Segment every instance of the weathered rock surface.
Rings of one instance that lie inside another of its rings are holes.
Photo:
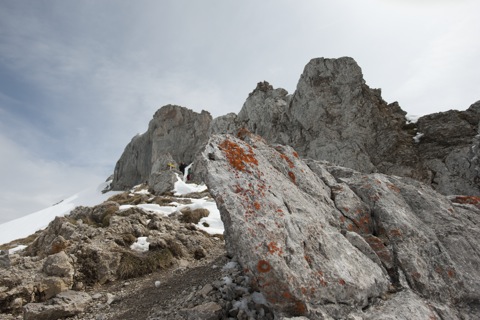
[[[259,83],[256,88],[249,96],[238,116],[234,119],[236,126],[229,126],[216,124],[211,132],[218,133],[234,133],[242,127],[265,138],[270,143],[278,143],[292,146],[302,158],[325,160],[366,173],[377,172],[407,176],[426,181],[430,178],[429,172],[419,159],[411,133],[404,129],[406,122],[405,113],[396,103],[388,104],[381,98],[380,90],[371,89],[366,85],[360,68],[352,58],[345,58],[335,59],[312,59],[306,66],[293,95],[289,96],[284,89],[275,89],[266,82]]]
[[[172,197],[158,197],[148,193],[144,189],[137,192],[119,194],[100,205],[93,207],[77,207],[68,216],[55,218],[49,225],[21,255],[15,254],[9,256],[10,266],[6,268],[0,268],[0,312],[18,313],[24,304],[31,303],[26,310],[29,319],[52,319],[62,314],[71,315],[79,310],[73,302],[63,303],[62,297],[57,301],[59,294],[69,290],[81,291],[85,288],[137,277],[147,274],[159,269],[166,269],[177,264],[204,259],[217,240],[200,230],[190,222],[182,223],[183,214],[167,217],[146,211],[134,205],[147,202],[151,204],[161,203],[165,205],[174,201],[186,201]],[[140,237],[147,237],[150,244],[146,251],[136,251],[130,246]],[[120,210],[119,204],[114,200],[133,206]],[[193,207],[190,212],[201,210]]]
[[[421,136],[418,145],[418,152],[432,173],[432,186],[438,191],[445,194],[480,195],[480,168],[479,163],[480,149],[480,101],[472,105],[465,111],[458,111],[452,110],[445,112],[428,115],[420,118],[416,124],[418,132]]]
[[[337,59],[315,58],[307,64],[300,78],[295,92],[290,96],[286,90],[279,88],[275,89],[267,82],[260,82],[247,99],[238,115],[231,113],[212,120],[208,113],[197,114],[187,109],[175,106],[166,106],[157,111],[147,133],[133,138],[116,166],[113,187],[117,189],[126,189],[146,180],[159,193],[169,188],[161,183],[170,179],[158,173],[166,169],[166,158],[172,158],[174,163],[185,162],[190,163],[202,148],[210,135],[227,133],[235,135],[243,128],[263,137],[267,142],[292,146],[301,157],[327,161],[367,173],[378,172],[408,177],[431,184],[438,191],[444,194],[460,194],[475,195],[480,194],[478,149],[479,108],[480,102],[473,105],[466,112],[454,111],[435,114],[421,118],[417,124],[407,123],[406,114],[395,101],[389,104],[382,99],[380,89],[371,89],[365,82],[361,69],[352,58],[345,57]],[[199,183],[199,168],[193,166],[194,180]]]
[[[479,199],[474,197],[460,204],[454,203],[428,186],[412,179],[378,174],[366,174],[318,161],[303,162],[292,148],[283,146],[269,147],[260,137],[245,133],[243,141],[229,135],[213,135],[203,154],[202,166],[207,169],[205,179],[218,204],[226,230],[225,236],[228,254],[236,256],[255,284],[274,307],[277,315],[292,316],[307,316],[312,319],[341,318],[358,315],[366,319],[385,317],[391,319],[423,319],[427,318],[472,319],[480,317],[480,255],[478,239],[480,239],[480,210],[469,202]],[[403,303],[401,310],[393,309],[397,302]]]
[[[174,166],[182,162],[189,163],[193,161],[194,155],[202,149],[208,139],[208,134],[212,116],[204,110],[200,114],[186,108],[172,105],[167,105],[158,110],[149,124],[148,130],[143,134],[135,136],[125,149],[115,168],[112,186],[113,190],[126,190],[138,184],[147,182],[153,187],[159,184],[157,174],[163,171],[169,170],[168,163],[173,160]]]
[[[85,308],[92,299],[87,293],[83,292],[70,291],[66,291],[59,294],[51,300],[49,304],[35,303],[30,303],[24,306],[24,320],[45,320],[60,319],[73,316],[84,311]]]

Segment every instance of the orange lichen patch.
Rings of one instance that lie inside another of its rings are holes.
[[[458,196],[453,199],[452,198],[452,202],[463,204],[470,204],[474,205],[479,208],[480,208],[480,197],[478,196]]]
[[[394,184],[388,183],[387,182],[387,187],[397,193],[400,193],[400,189],[396,186]]]
[[[257,272],[264,273],[271,271],[271,266],[269,262],[265,260],[260,260],[257,265],[257,269],[259,271]]]
[[[294,173],[290,171],[289,170],[288,175],[294,184],[295,182],[296,184],[296,177]]]
[[[258,202],[254,202],[253,204],[256,210],[260,210],[261,207],[259,203]]]
[[[368,236],[363,237],[365,240],[374,251],[382,262],[386,263],[387,265],[391,265],[393,262],[393,258],[392,254],[389,249],[385,246],[381,239],[378,238],[372,235]]]
[[[247,129],[244,127],[243,127],[239,129],[237,133],[237,137],[242,140],[244,140],[247,135],[251,134],[251,132]]]
[[[340,217],[340,222],[343,223],[346,221],[346,218],[343,216]]]
[[[291,293],[287,291],[286,291],[282,293],[282,296],[286,299],[291,299],[292,297]]]
[[[295,158],[299,158],[299,157],[298,153],[294,151],[293,154],[293,155]]]
[[[450,278],[455,277],[456,275],[456,273],[454,269],[450,268],[451,269],[448,269],[447,273]]]
[[[283,250],[279,247],[278,247],[277,243],[276,243],[272,241],[268,245],[267,243],[268,251],[271,254],[273,254],[278,253],[276,254],[281,255],[283,254]]]
[[[342,209],[343,211],[348,213],[350,210],[348,207],[343,207]]]
[[[306,255],[304,255],[304,258],[309,265],[310,267],[313,261],[311,257],[312,256]]]
[[[417,272],[414,272],[411,274],[412,278],[415,278],[413,279],[417,280],[421,278],[421,274]]]
[[[227,139],[220,144],[219,143],[219,148],[224,152],[231,166],[236,169],[240,171],[246,171],[246,164],[254,165],[258,165],[258,162],[254,155],[254,153],[251,147],[247,146],[248,151],[246,151],[238,144]]]
[[[301,316],[306,314],[307,309],[305,303],[301,302],[302,301],[297,301],[295,304],[294,311],[294,315]]]
[[[393,237],[402,237],[402,232],[400,230],[396,229],[391,229],[389,232],[390,236]]]
[[[295,166],[294,164],[289,157],[283,154],[280,154],[280,157],[285,160],[290,168],[294,168]]]
[[[328,285],[328,283],[323,279],[319,279],[320,284],[324,287],[327,287]]]
[[[345,285],[346,283],[344,279],[340,278],[339,277],[338,283],[341,285]]]

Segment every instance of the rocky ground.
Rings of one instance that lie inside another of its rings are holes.
[[[157,197],[139,189],[134,192],[127,192],[113,197],[106,202],[93,208],[78,207],[65,217],[57,218],[43,231],[23,241],[29,246],[23,251],[2,257],[0,269],[0,320],[20,319],[35,320],[60,318],[97,320],[118,319],[274,319],[262,295],[249,287],[250,282],[237,263],[227,258],[223,236],[208,235],[196,226],[200,219],[209,213],[204,209],[184,207],[166,217],[151,213],[135,206],[143,203],[155,203],[164,205],[181,202],[188,205],[189,200],[168,195]],[[141,252],[132,249],[132,242],[143,236],[149,239],[149,250]],[[193,197],[208,197],[208,193],[189,195]],[[120,205],[134,205],[126,209]]]

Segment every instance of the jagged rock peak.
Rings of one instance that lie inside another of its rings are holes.
[[[126,149],[125,154],[132,154],[136,156],[123,156],[117,165],[114,186],[118,189],[132,187],[134,183],[156,180],[151,184],[158,185],[158,171],[171,161],[191,161],[197,151],[201,150],[211,134],[235,134],[242,128],[261,136],[270,144],[276,143],[292,146],[298,153],[300,157],[327,161],[367,173],[378,172],[413,178],[430,184],[437,190],[445,194],[458,194],[475,195],[480,193],[480,175],[478,167],[478,146],[479,103],[474,104],[466,111],[452,111],[430,115],[420,119],[417,124],[407,123],[406,114],[397,102],[388,103],[381,98],[381,89],[372,89],[366,84],[360,67],[351,57],[344,57],[336,59],[317,58],[311,60],[305,67],[294,93],[289,95],[285,89],[275,88],[266,81],[259,82],[254,90],[249,94],[238,115],[231,113],[212,120],[203,113],[198,117],[204,119],[192,135],[200,138],[193,141],[193,148],[180,148],[180,154],[171,145],[177,145],[178,137],[194,126],[192,121],[183,121],[183,113],[175,111],[175,106],[164,107],[156,113],[148,134],[136,137]],[[151,143],[155,138],[154,132],[162,137],[157,143]],[[178,124],[182,129],[175,129]],[[159,187],[159,191],[167,187]]]
[[[209,112],[205,111],[198,113],[184,107],[173,105],[166,105],[157,111],[150,122],[147,132],[141,135],[137,135],[126,147],[115,168],[112,186],[116,190],[124,190],[141,183],[148,182],[151,186],[158,185],[157,176],[161,175],[168,180],[172,181],[171,173],[168,178],[161,172],[169,170],[168,164],[191,163],[194,157],[204,146],[208,138],[208,134],[212,118]],[[162,186],[159,191],[165,191],[169,186]]]

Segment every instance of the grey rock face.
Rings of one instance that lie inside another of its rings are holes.
[[[152,175],[165,170],[165,158],[169,153],[175,163],[193,161],[194,157],[204,146],[209,135],[227,133],[236,136],[245,129],[263,137],[269,144],[277,143],[292,146],[302,158],[328,161],[366,173],[379,172],[408,177],[431,184],[435,189],[444,194],[463,194],[474,195],[480,193],[479,145],[478,133],[480,101],[464,112],[453,111],[422,117],[417,124],[406,124],[405,113],[396,102],[388,104],[382,99],[380,90],[368,88],[363,78],[362,70],[352,58],[345,57],[337,59],[313,58],[306,66],[300,78],[295,92],[291,96],[285,89],[275,89],[267,82],[260,82],[247,99],[238,115],[231,113],[213,120],[205,111],[199,115],[187,109],[175,106],[166,106],[159,110],[150,124],[148,132],[133,139],[118,162],[115,170],[114,189],[126,189],[138,183],[152,180]],[[192,170],[195,182],[200,182],[203,175],[202,168],[195,165]],[[425,134],[417,143],[414,139],[417,133]],[[183,137],[195,137],[185,142]]]
[[[8,251],[0,250],[0,268],[9,268],[10,266],[10,260]]]
[[[377,174],[366,174],[318,161],[303,162],[292,148],[278,145],[270,147],[258,136],[245,134],[243,140],[227,135],[213,135],[203,153],[202,165],[206,170],[206,182],[219,207],[225,226],[225,239],[229,254],[237,258],[259,289],[273,306],[277,316],[306,316],[312,319],[362,317],[366,319],[421,319],[427,318],[472,319],[480,317],[480,273],[479,266],[480,213],[478,197],[456,197],[454,203],[428,186],[413,179]]]
[[[327,59],[321,58],[311,60],[306,66],[292,97],[283,89],[275,89],[266,82],[259,83],[254,91],[250,94],[237,117],[222,118],[212,129],[212,133],[226,133],[235,134],[239,129],[244,128],[263,137],[270,143],[286,144],[295,148],[301,157],[328,161],[366,173],[379,172],[411,177],[423,181],[429,181],[430,173],[420,160],[412,139],[413,135],[405,129],[405,113],[396,103],[388,104],[381,98],[380,90],[371,89],[366,85],[360,68],[352,58]],[[227,118],[235,124],[225,125]]]
[[[167,105],[158,110],[151,121],[147,132],[133,138],[116,164],[112,186],[113,190],[124,190],[141,183],[150,182],[152,175],[170,169],[165,164],[166,159],[170,158],[174,161],[174,165],[181,162],[189,163],[193,161],[194,155],[202,149],[208,138],[208,134],[212,118],[208,112],[203,111],[199,114],[189,109],[172,105]]]
[[[217,201],[224,222],[227,251],[238,258],[244,269],[248,269],[252,278],[268,300],[276,306],[278,311],[293,315],[306,315],[310,309],[333,301],[349,307],[368,305],[368,300],[383,294],[388,288],[388,281],[380,267],[354,247],[333,225],[340,214],[334,207],[328,187],[302,162],[291,148],[279,146],[275,149],[269,148],[260,137],[248,136],[249,144],[231,136],[219,136],[213,135],[204,153],[208,173],[206,182]]]
[[[431,184],[440,192],[444,194],[452,194],[475,195],[480,194],[479,150],[480,101],[474,104],[465,111],[458,111],[452,110],[445,112],[428,115],[420,118],[417,123],[417,129],[419,133],[423,134],[419,140],[418,151],[428,167],[433,173]]]

